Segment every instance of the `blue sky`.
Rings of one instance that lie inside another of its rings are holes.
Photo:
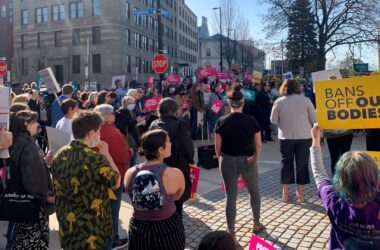
[[[269,39],[265,39],[265,34],[263,31],[264,25],[262,21],[263,17],[267,10],[267,5],[260,4],[260,0],[235,0],[239,5],[239,9],[244,16],[249,19],[251,26],[251,34],[254,40],[261,40],[270,43],[280,42],[281,38]],[[214,10],[211,9],[218,6],[218,0],[185,0],[186,3],[190,8],[198,17],[198,25],[200,25],[202,16],[208,17],[208,23],[210,34],[214,34],[213,26],[214,18]],[[370,69],[378,69],[377,48],[363,48],[361,53],[356,49],[355,52],[357,58],[360,53],[362,61],[370,63]],[[345,47],[342,47],[336,51],[335,56],[331,54],[328,55],[328,59],[327,68],[335,67],[337,63],[345,54],[349,50]],[[280,60],[281,54],[279,52],[276,56],[272,53],[268,54],[270,52],[266,50],[267,54],[267,60],[275,58]],[[286,35],[282,38],[286,39]]]

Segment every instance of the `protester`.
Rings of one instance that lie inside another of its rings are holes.
[[[89,94],[87,102],[84,105],[85,109],[92,109],[96,106],[97,98],[97,93],[98,92],[94,91]]]
[[[210,233],[209,233],[205,236],[204,236],[199,245],[197,249],[198,250],[236,250],[237,248],[235,241],[232,236],[228,233],[224,231],[215,231]]]
[[[308,148],[310,147],[311,143],[310,129],[316,121],[316,112],[311,100],[302,95],[300,84],[295,80],[285,80],[280,89],[280,92],[283,96],[274,103],[271,115],[271,122],[278,126],[278,137],[280,141],[280,149],[282,156],[282,168],[281,172],[282,194],[282,198],[283,202],[288,202],[289,198],[289,184],[297,183],[297,191],[296,189],[297,202],[304,203],[303,190],[303,185],[310,183],[308,166],[309,156]],[[296,162],[296,182],[294,178],[294,158]]]
[[[344,154],[337,164],[332,182],[326,172],[324,167],[320,139],[321,132],[319,126],[315,125],[311,132],[313,140],[310,150],[312,171],[318,188],[318,192],[325,210],[330,220],[331,226],[329,249],[380,249],[380,222],[379,218],[380,204],[379,188],[380,186],[380,173],[376,162],[369,156],[363,152],[349,152]]]
[[[190,93],[191,107],[190,111],[191,117],[191,137],[194,141],[195,140],[197,139],[198,121],[198,112],[204,113],[205,109],[205,106],[203,93],[201,89],[201,83],[194,83],[192,86]]]
[[[122,104],[122,100],[125,94],[126,94],[126,90],[125,90],[123,85],[124,85],[123,81],[121,79],[117,79],[115,82],[115,89],[114,93],[116,94],[116,102],[119,108]]]
[[[120,176],[119,171],[112,158],[108,150],[108,145],[100,140],[100,129],[102,122],[101,116],[91,111],[82,111],[73,119],[72,126],[73,135],[75,139],[59,151],[55,157],[51,167],[56,193],[57,218],[59,223],[59,236],[62,249],[112,249],[112,239],[113,235],[112,220],[109,196],[111,189],[116,190],[120,187]],[[99,153],[90,149],[95,147],[98,147]]]
[[[169,166],[177,168],[181,170],[184,176],[186,185],[182,197],[178,200],[176,202],[177,211],[182,215],[183,207],[183,203],[190,198],[191,190],[191,184],[189,163],[193,163],[194,151],[194,146],[186,127],[185,123],[176,117],[179,111],[179,108],[176,102],[173,98],[168,97],[161,100],[159,104],[158,110],[160,118],[156,120],[151,124],[150,129],[164,129],[168,134],[172,144],[171,149],[171,155],[163,160]]]
[[[134,110],[139,117],[144,108],[142,103],[141,102],[141,96],[138,90],[136,89],[129,89],[127,93],[127,96],[130,96],[134,98],[135,102],[135,108]]]
[[[366,132],[366,145],[367,151],[374,151],[379,152],[380,150],[380,142],[379,144],[380,138],[380,129],[367,129]]]
[[[324,137],[326,138],[331,160],[331,173],[334,174],[335,172],[335,166],[338,161],[342,155],[349,151],[350,151],[353,139],[353,134],[352,130],[325,130],[324,133]]]
[[[69,84],[65,84],[62,88],[62,94],[63,95],[59,96],[58,100],[54,100],[52,104],[51,122],[51,126],[55,128],[57,123],[64,115],[62,112],[60,105],[65,99],[67,99],[71,98],[74,92],[74,90],[73,86]]]
[[[56,129],[69,135],[72,136],[72,121],[75,115],[77,114],[78,110],[78,102],[72,99],[65,99],[61,104],[61,109],[64,115],[64,117],[58,121],[57,126],[56,124]]]
[[[218,101],[222,101],[221,92],[222,88],[222,84],[219,82],[217,82],[212,84],[211,89],[211,93],[209,101],[207,105],[206,114],[208,126],[210,133],[211,138],[215,137],[214,136],[214,130],[216,121],[223,115],[223,108],[217,113],[211,110],[211,108],[215,101],[220,100]]]
[[[28,102],[28,105],[31,111],[36,112],[38,115],[40,111],[39,99],[39,95],[37,91],[38,90],[31,90],[29,94],[30,96],[30,98]]]
[[[88,109],[85,106],[85,104],[88,98],[89,94],[86,92],[82,92],[80,95],[80,96],[78,104],[79,109]]]
[[[257,98],[256,105],[257,111],[256,113],[257,117],[256,117],[261,127],[262,131],[262,139],[264,143],[268,141],[273,141],[272,137],[271,136],[271,131],[270,124],[271,126],[270,118],[272,105],[271,102],[270,83],[265,83],[263,88],[259,91]]]
[[[105,90],[101,91],[97,94],[96,103],[96,107],[97,105],[106,104],[110,104],[111,95],[112,94]]]
[[[38,215],[38,222],[29,221],[15,222],[13,232],[14,238],[10,249],[49,249],[49,217],[54,211],[54,203],[55,199],[53,186],[47,165],[51,163],[52,157],[50,153],[43,159],[41,151],[36,144],[33,138],[37,133],[38,125],[38,114],[29,110],[23,110],[11,115],[10,130],[14,138],[14,143],[10,151],[13,161],[19,164],[21,176],[15,176],[12,178],[20,178],[20,182],[28,193],[33,196],[41,202],[41,209]],[[33,212],[26,210],[25,213]]]
[[[128,149],[124,138],[120,131],[116,128],[114,124],[115,120],[115,115],[113,106],[106,104],[102,104],[94,107],[94,112],[97,112],[102,117],[103,123],[100,130],[100,139],[108,144],[109,152],[118,169],[120,173],[121,179],[121,183],[123,183],[123,179],[126,172],[129,166],[129,162],[132,158],[133,150]],[[123,190],[123,184],[117,190],[113,190],[116,196],[116,200],[111,200],[110,204],[111,206],[113,226],[113,240],[112,247],[113,249],[117,248],[117,249],[125,247],[127,245],[128,239],[119,238],[119,213],[120,209]]]
[[[181,216],[176,209],[175,201],[181,197],[185,189],[185,181],[182,172],[163,163],[165,158],[170,157],[171,153],[171,143],[168,135],[164,130],[157,129],[148,132],[142,136],[140,154],[146,158],[146,161],[128,170],[125,176],[125,186],[127,193],[131,199],[133,207],[133,215],[130,220],[128,249],[132,250],[139,249],[139,250],[160,249],[183,250],[185,247],[185,234]]]
[[[226,215],[228,230],[231,235],[235,237],[236,202],[237,196],[237,181],[240,174],[246,184],[251,198],[250,203],[252,209],[254,221],[253,222],[253,234],[258,232],[264,227],[260,222],[260,206],[261,200],[259,190],[258,167],[258,163],[262,148],[260,127],[255,119],[243,113],[244,101],[244,95],[235,89],[228,96],[228,101],[231,108],[231,113],[220,118],[217,122],[215,128],[215,153],[219,160],[219,167],[224,182],[226,193]]]

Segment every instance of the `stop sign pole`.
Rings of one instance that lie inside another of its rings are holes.
[[[7,66],[5,62],[4,61],[0,61],[0,86],[4,85],[3,77],[7,72]]]

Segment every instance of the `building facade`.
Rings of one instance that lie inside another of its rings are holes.
[[[141,83],[147,82],[148,75],[157,77],[151,69],[151,61],[154,55],[158,53],[158,23],[156,14],[135,16],[133,10],[157,9],[157,0],[48,0],[30,1],[14,0],[14,34],[15,62],[13,70],[18,81],[30,81],[34,79],[39,69],[51,67],[59,83],[63,83],[76,80],[82,83],[86,81],[100,83],[104,87],[110,87],[112,76],[126,76],[127,81],[135,80]],[[162,24],[163,50],[168,55],[170,65],[168,73],[173,72],[184,76],[193,74],[197,64],[197,17],[186,5],[183,0],[161,0],[161,10],[166,10],[173,14],[170,18],[162,16]]]
[[[9,69],[11,68],[13,59],[13,24],[14,20],[13,13],[13,0],[0,0],[0,56],[0,60],[5,61],[7,64]]]

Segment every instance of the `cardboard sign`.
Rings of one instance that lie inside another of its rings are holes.
[[[223,101],[222,101],[218,99],[215,99],[210,108],[212,112],[216,113],[214,114],[219,114],[219,113],[223,107],[224,105]]]
[[[97,91],[97,83],[95,82],[91,82],[90,86],[90,90],[93,91]]]
[[[249,250],[276,250],[276,248],[272,246],[272,245],[260,238],[254,234],[253,233],[250,241]]]
[[[369,151],[365,151],[365,153],[366,153],[374,159],[380,169],[380,152]]]
[[[283,78],[286,79],[293,79],[293,73],[291,72],[287,72],[283,74]]]
[[[63,147],[69,144],[71,140],[71,135],[61,131],[55,128],[50,127],[46,127],[47,134],[49,143],[49,151],[56,153]]]
[[[243,179],[241,175],[239,175],[237,182],[237,190],[241,190],[246,188],[247,187],[246,184]],[[223,179],[222,180],[222,192],[225,192],[225,185]]]
[[[117,81],[115,80],[121,80],[124,85],[126,78],[126,76],[125,75],[122,75],[118,76],[112,76],[112,79],[111,84],[112,82],[111,88],[114,89],[116,88],[115,82]]]
[[[199,79],[204,79],[210,77],[217,78],[217,70],[214,68],[206,68],[204,69],[200,69],[198,76]]]
[[[317,81],[326,80],[331,80],[342,79],[342,77],[341,73],[339,69],[328,69],[330,70],[325,70],[311,73],[312,78],[313,82],[313,91],[315,94],[315,89],[316,83]]]
[[[154,77],[153,76],[149,76],[148,79],[148,88],[152,88],[154,84]]]
[[[256,97],[256,95],[254,91],[253,90],[249,90],[243,89],[242,92],[246,101],[255,101]]]
[[[196,197],[197,187],[199,182],[200,176],[200,171],[202,171],[198,167],[194,165],[190,165],[190,176],[192,185],[191,188],[191,198],[193,201]]]
[[[346,79],[337,80],[319,81],[316,82],[316,98],[318,122],[322,129],[355,129],[376,128],[380,128],[380,75],[376,75],[372,76]]]
[[[182,109],[185,110],[189,109],[190,104],[188,103],[190,103],[188,98],[181,98],[182,104]]]
[[[255,83],[260,84],[262,79],[263,73],[258,71],[253,71],[252,76],[252,82]]]
[[[166,78],[168,83],[171,84],[179,84],[181,81],[180,76],[175,74],[170,74],[172,75],[167,75],[167,77]]]
[[[40,74],[42,80],[45,84],[47,88],[48,93],[51,94],[56,94],[61,91],[61,89],[57,82],[52,70],[51,69],[50,67],[39,71],[39,75]]]
[[[161,99],[160,97],[156,97],[156,98],[149,99],[144,102],[144,113],[150,112],[158,109],[158,106]]]

